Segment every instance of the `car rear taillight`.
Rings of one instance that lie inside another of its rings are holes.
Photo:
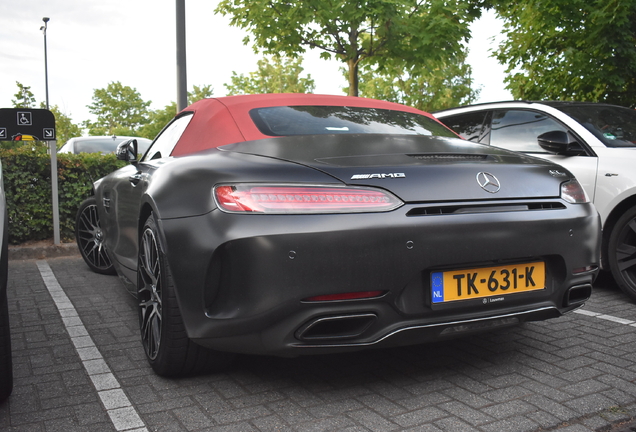
[[[236,184],[234,185],[219,185],[214,188],[214,197],[218,206],[222,211],[232,213],[300,214],[315,213],[346,213],[381,212],[394,210],[403,204],[397,197],[385,191],[377,189],[360,187],[308,186],[278,185]]]
[[[561,185],[561,197],[568,202],[573,203],[588,203],[589,199],[584,189],[576,179],[569,180],[571,181],[566,182]]]

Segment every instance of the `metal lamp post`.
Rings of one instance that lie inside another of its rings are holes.
[[[54,245],[60,245],[60,240],[59,206],[58,192],[57,171],[57,151],[56,140],[47,142],[51,160],[51,173],[52,195],[53,225]],[[50,19],[49,17],[42,17],[44,25],[39,29],[43,31],[44,39],[45,78],[46,104],[46,109],[49,109],[48,73],[47,44],[46,34],[47,24]]]
[[[45,80],[46,102],[46,109],[49,110],[49,103],[48,80],[48,72],[47,49],[47,40],[46,36],[47,24],[50,19],[51,18],[45,17],[42,18],[44,25],[39,29],[43,31],[44,39],[44,48],[45,70]]]
[[[187,106],[187,88],[186,55],[186,37],[185,14],[185,0],[176,0],[176,34],[177,56],[177,112],[179,112]]]

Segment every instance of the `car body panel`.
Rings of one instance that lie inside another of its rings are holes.
[[[587,192],[590,200],[595,201],[597,186],[598,185],[597,181],[599,168],[598,167],[598,157],[592,156],[573,158],[575,157],[550,154],[542,154],[528,153],[529,155],[548,160],[556,164],[566,166],[575,176]]]
[[[636,148],[629,148],[621,149],[620,153],[615,151],[617,149],[599,148],[597,152],[599,156],[599,163],[594,202],[604,222],[613,209],[630,197],[636,196],[636,173],[634,169],[636,158]]]

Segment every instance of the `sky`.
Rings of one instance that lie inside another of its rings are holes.
[[[144,101],[151,101],[151,109],[160,109],[176,100],[176,0],[0,0],[0,108],[10,108],[18,88],[15,81],[30,87],[38,103],[46,100],[44,48],[43,17],[49,17],[46,39],[47,43],[49,103],[57,106],[76,123],[93,118],[88,109],[95,89],[106,88],[110,82],[118,81],[137,90]],[[186,0],[186,17],[187,86],[189,91],[194,86],[212,85],[215,97],[226,95],[225,83],[229,83],[233,72],[247,74],[257,69],[256,63],[262,56],[243,44],[246,31],[229,25],[229,18],[213,13],[219,0]],[[472,66],[475,86],[481,88],[479,102],[511,99],[511,95],[504,87],[504,68],[488,55],[500,38],[501,24],[492,13],[488,13],[473,25],[468,61]],[[318,52],[306,52],[303,67],[316,83],[315,93],[342,94],[346,83],[340,70],[341,62],[321,60]]]

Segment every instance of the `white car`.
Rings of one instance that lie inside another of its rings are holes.
[[[624,292],[636,301],[636,110],[600,103],[510,101],[481,104],[445,110],[433,114],[442,122],[468,140],[521,152],[556,162],[572,172],[582,185],[599,212],[603,224],[602,267],[611,271],[616,282]]]
[[[74,154],[85,153],[101,153],[106,154],[111,153],[115,153],[118,145],[123,142],[132,139],[136,139],[138,144],[138,153],[143,155],[150,145],[152,141],[145,138],[111,135],[113,136],[99,136],[75,137],[68,140],[58,151],[58,153],[70,153]]]

